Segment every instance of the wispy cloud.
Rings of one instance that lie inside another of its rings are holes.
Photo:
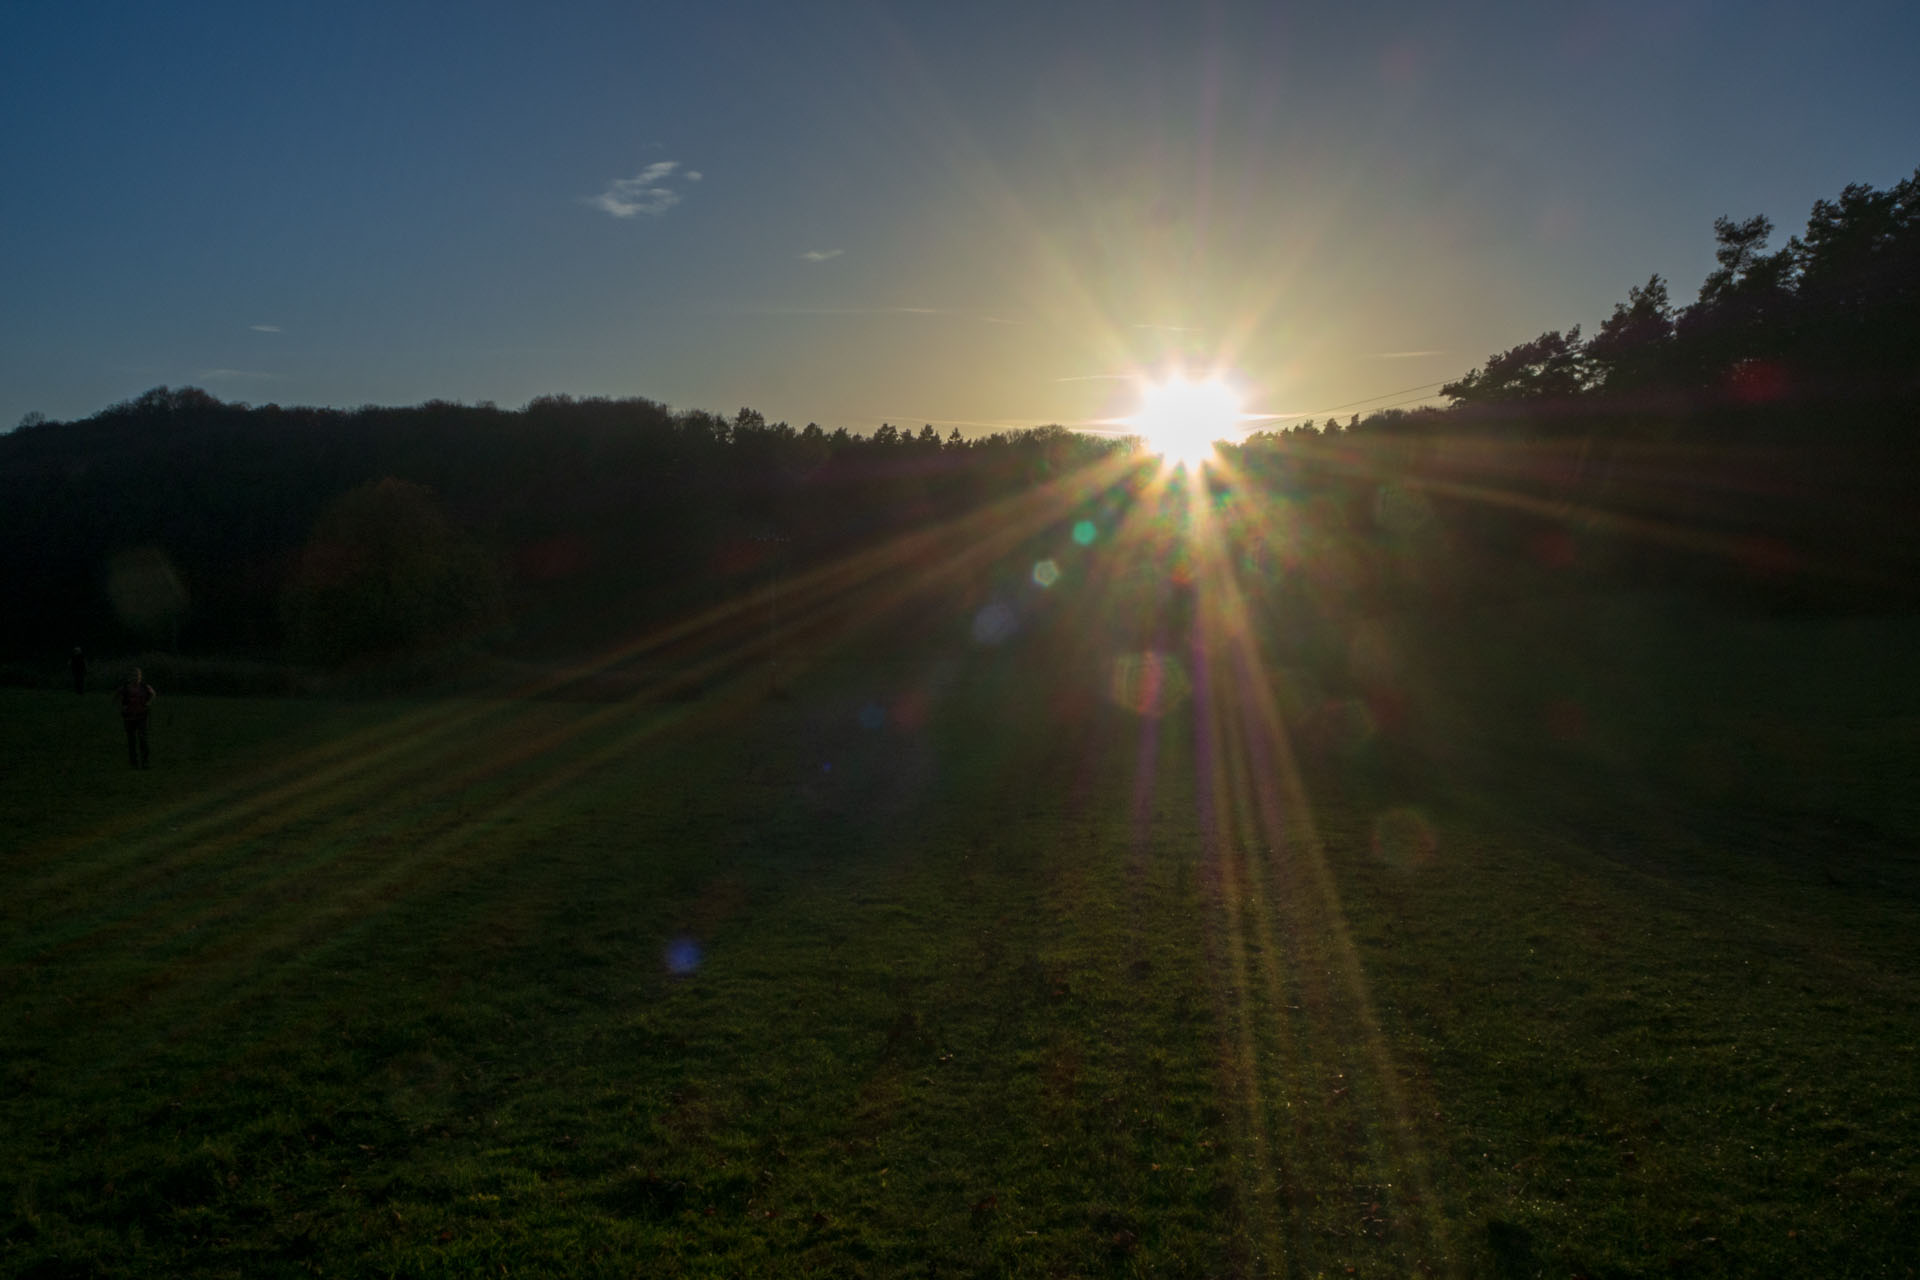
[[[1445,349],[1425,349],[1420,350],[1374,353],[1374,358],[1387,359],[1405,359],[1440,356],[1450,354]]]
[[[806,261],[816,263],[825,262],[843,255],[845,251],[841,247],[828,250],[822,250],[816,249],[803,252],[800,256]]]
[[[634,177],[613,180],[606,191],[598,195],[584,198],[583,202],[616,218],[626,219],[641,215],[660,216],[682,201],[683,195],[674,183],[698,183],[704,175],[696,170],[681,171],[679,161],[666,160],[649,165]]]
[[[282,332],[282,327],[276,324],[257,323],[247,326],[253,331],[263,333],[277,334]]]
[[[204,381],[233,381],[270,379],[276,376],[272,372],[223,368],[200,371],[197,376]]]

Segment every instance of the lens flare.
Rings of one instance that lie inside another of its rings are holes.
[[[999,645],[1011,637],[1018,627],[1018,620],[1012,610],[1003,603],[996,602],[987,605],[978,611],[973,620],[971,629],[973,638],[976,643],[987,646]]]
[[[677,976],[683,976],[693,973],[700,965],[702,958],[701,948],[697,940],[685,935],[672,940],[664,949],[663,958],[669,972]]]
[[[1143,717],[1157,718],[1182,702],[1192,690],[1192,684],[1182,663],[1174,655],[1154,651],[1118,655],[1113,661],[1109,682],[1109,697],[1116,704]]]

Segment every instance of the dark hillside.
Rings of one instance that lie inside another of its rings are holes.
[[[757,583],[775,570],[824,559],[968,509],[1109,454],[1116,445],[1054,429],[969,442],[884,431],[872,440],[770,423],[747,409],[729,420],[705,413],[672,413],[652,401],[543,398],[516,412],[436,402],[412,408],[339,411],[225,404],[195,389],[160,389],[76,423],[28,426],[0,438],[0,556],[13,597],[0,648],[18,657],[56,652],[77,640],[95,650],[173,644],[198,653],[271,653],[282,646],[282,595],[300,551],[327,505],[355,487],[388,475],[426,488],[493,561],[509,588],[513,633],[494,642],[532,651],[588,647]],[[165,578],[158,607],[132,607],[116,577]]]

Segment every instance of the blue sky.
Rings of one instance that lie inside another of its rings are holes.
[[[436,397],[516,406],[541,393],[642,395],[674,405],[835,426],[1078,423],[1126,412],[1139,369],[1225,366],[1257,410],[1313,413],[1452,377],[1543,329],[1595,323],[1652,271],[1687,300],[1711,265],[1713,217],[1766,212],[1786,234],[1849,181],[1888,185],[1920,167],[1920,8],[1909,4],[1286,5],[1260,4],[126,5],[7,1],[0,16],[0,430],[32,411],[77,418],[161,383],[256,403],[396,404]]]

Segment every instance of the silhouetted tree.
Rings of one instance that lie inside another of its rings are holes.
[[[1678,316],[1676,332],[1685,379],[1696,388],[1711,391],[1724,388],[1732,371],[1746,362],[1778,358],[1788,345],[1790,316],[1793,304],[1794,255],[1791,247],[1772,253],[1764,252],[1773,228],[1769,218],[1758,216],[1740,222],[1724,217],[1715,220],[1717,268],[1703,281],[1697,301]]]
[[[284,596],[287,632],[298,655],[325,664],[410,655],[459,640],[500,618],[501,597],[498,577],[479,547],[450,524],[430,490],[389,476],[344,493],[321,515]]]
[[[1656,273],[1642,286],[1630,287],[1627,301],[1616,305],[1612,314],[1585,345],[1585,356],[1593,389],[1611,397],[1630,395],[1666,383],[1671,376],[1674,311],[1670,303],[1666,282]]]
[[[1803,235],[1790,242],[1797,278],[1802,354],[1806,364],[1832,375],[1909,385],[1920,373],[1910,356],[1920,345],[1920,170],[1884,192],[1859,183],[1846,187],[1838,199],[1816,201]]]
[[[1535,339],[1490,357],[1483,367],[1441,387],[1440,394],[1462,405],[1516,405],[1568,400],[1582,392],[1586,382],[1579,325],[1565,332],[1549,331]]]

